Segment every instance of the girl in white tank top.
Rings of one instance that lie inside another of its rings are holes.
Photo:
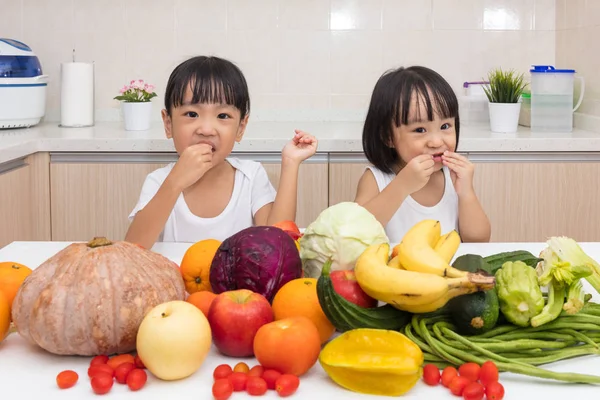
[[[457,99],[452,88],[437,72],[424,67],[414,66],[407,68],[400,68],[384,73],[375,85],[364,126],[362,139],[364,152],[371,165],[365,171],[359,182],[355,201],[370,211],[385,228],[391,244],[399,243],[410,228],[423,219],[433,219],[441,222],[442,234],[457,229],[463,242],[490,241],[490,223],[476,196],[473,186],[474,165],[465,157],[456,153],[460,124]]]

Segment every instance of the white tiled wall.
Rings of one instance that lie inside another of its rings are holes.
[[[557,0],[556,17],[557,42],[556,47],[556,62],[563,68],[571,68],[576,70],[578,76],[583,76],[585,83],[584,100],[578,112],[589,114],[600,117],[600,0]],[[579,87],[576,87],[577,97]]]
[[[435,69],[448,79],[457,92],[461,93],[463,81],[480,81],[491,67],[516,68],[525,73],[532,63],[555,63],[555,0],[114,0],[2,0],[0,19],[0,36],[23,40],[39,55],[45,72],[50,75],[47,119],[58,119],[60,100],[60,63],[70,60],[73,47],[78,61],[94,61],[96,65],[96,97],[97,119],[118,119],[118,102],[112,99],[123,84],[134,78],[141,78],[156,84],[159,96],[155,101],[155,118],[159,118],[165,85],[170,71],[180,62],[191,55],[212,54],[229,58],[241,67],[248,79],[252,98],[252,118],[264,120],[280,119],[359,120],[363,118],[375,82],[384,70],[402,65],[422,64]]]

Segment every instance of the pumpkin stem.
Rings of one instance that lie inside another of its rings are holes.
[[[104,237],[95,237],[94,239],[90,240],[87,244],[88,247],[94,248],[104,246],[112,245],[111,241]]]

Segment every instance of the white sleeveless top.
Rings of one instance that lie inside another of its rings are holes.
[[[386,226],[385,230],[391,245],[395,245],[400,242],[403,237],[408,230],[417,223],[425,219],[433,219],[441,221],[441,232],[444,234],[454,229],[458,230],[458,198],[451,178],[449,169],[444,166],[443,171],[445,179],[445,189],[441,200],[435,205],[431,207],[427,207],[420,204],[409,195],[398,209]],[[375,178],[380,192],[397,176],[392,173],[385,173],[373,166],[368,166]]]

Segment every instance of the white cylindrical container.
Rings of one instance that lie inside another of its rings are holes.
[[[519,116],[521,107],[521,103],[493,103],[489,102],[490,127],[492,132],[501,133],[513,133],[517,131]]]
[[[94,125],[94,64],[81,62],[61,63],[61,126],[66,127],[85,127]]]
[[[149,130],[151,124],[152,106],[152,102],[128,102],[122,101],[121,105],[125,129],[130,131]]]

